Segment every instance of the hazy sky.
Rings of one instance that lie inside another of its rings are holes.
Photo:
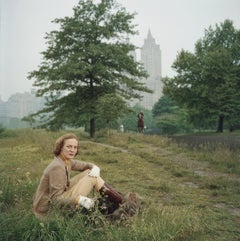
[[[61,18],[67,16],[72,16],[72,9],[78,2],[78,0],[0,0],[0,95],[1,99],[5,101],[9,98],[11,94],[18,92],[22,93],[31,90],[33,81],[27,79],[28,72],[35,70],[41,61],[41,52],[46,49],[45,40],[46,33],[57,28],[51,21],[56,18]],[[171,66],[178,52],[183,49],[193,52],[196,41],[204,36],[204,30],[211,26],[221,23],[226,19],[232,20],[236,28],[240,30],[240,0],[116,0],[131,13],[136,12],[137,14],[134,21],[138,26],[139,35],[131,39],[134,44],[140,47],[142,46],[147,35],[148,29],[151,30],[152,35],[162,51],[162,72],[163,76],[173,76],[173,72]]]

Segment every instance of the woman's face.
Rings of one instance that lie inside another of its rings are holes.
[[[61,153],[60,153],[64,158],[69,160],[70,159],[74,158],[78,150],[78,142],[77,140],[73,138],[74,139],[66,139],[64,142],[64,144],[61,150]]]

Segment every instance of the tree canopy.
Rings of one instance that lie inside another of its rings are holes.
[[[154,120],[157,126],[162,134],[170,134],[183,133],[187,132],[191,130],[191,126],[188,121],[188,115],[187,111],[183,108],[179,108],[169,96],[165,95],[163,95],[154,106],[152,110]]]
[[[155,104],[153,107],[152,111],[153,117],[156,117],[166,113],[171,113],[173,108],[174,104],[173,100],[168,97],[169,96],[163,95]]]
[[[236,116],[240,115],[240,100],[239,96],[240,90],[240,31],[234,28],[233,22],[229,20],[225,20],[222,24],[216,24],[215,29],[211,26],[206,30],[203,38],[197,41],[194,54],[188,51],[182,50],[178,53],[177,57],[172,66],[178,74],[172,78],[167,77],[163,79],[164,85],[164,93],[168,95],[178,104],[187,108],[192,119],[193,120],[204,117],[218,119],[217,131],[223,132],[223,121],[226,120],[230,123],[236,121]]]
[[[136,27],[132,22],[134,18],[135,14],[131,14],[113,0],[101,0],[98,4],[91,0],[80,0],[78,4],[73,9],[74,13],[72,17],[66,17],[62,19],[55,19],[53,22],[60,25],[59,30],[52,31],[46,35],[47,45],[47,49],[42,52],[43,60],[37,70],[30,72],[29,79],[34,79],[34,84],[37,88],[37,96],[46,96],[47,102],[46,107],[35,115],[41,115],[44,121],[43,126],[56,129],[61,128],[65,125],[70,126],[80,126],[90,120],[90,135],[94,136],[95,129],[96,105],[100,97],[106,94],[116,94],[124,99],[141,98],[141,92],[152,92],[138,79],[147,77],[147,74],[142,64],[136,62],[130,53],[137,48],[128,42],[129,36],[137,34]]]
[[[107,94],[105,95],[100,97],[96,107],[97,107],[97,117],[104,120],[108,128],[109,122],[110,122],[124,116],[124,114],[132,112],[131,111],[131,109],[127,107],[127,103],[119,96],[112,94]]]

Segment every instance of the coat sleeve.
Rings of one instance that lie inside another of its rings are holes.
[[[85,162],[77,160],[71,160],[71,169],[77,171],[84,171],[88,169],[92,169],[93,165],[93,164],[89,162]]]

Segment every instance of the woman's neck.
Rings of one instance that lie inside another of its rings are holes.
[[[68,164],[69,160],[70,159],[68,159],[62,154],[60,154],[60,158],[64,161],[65,161],[66,164]]]

